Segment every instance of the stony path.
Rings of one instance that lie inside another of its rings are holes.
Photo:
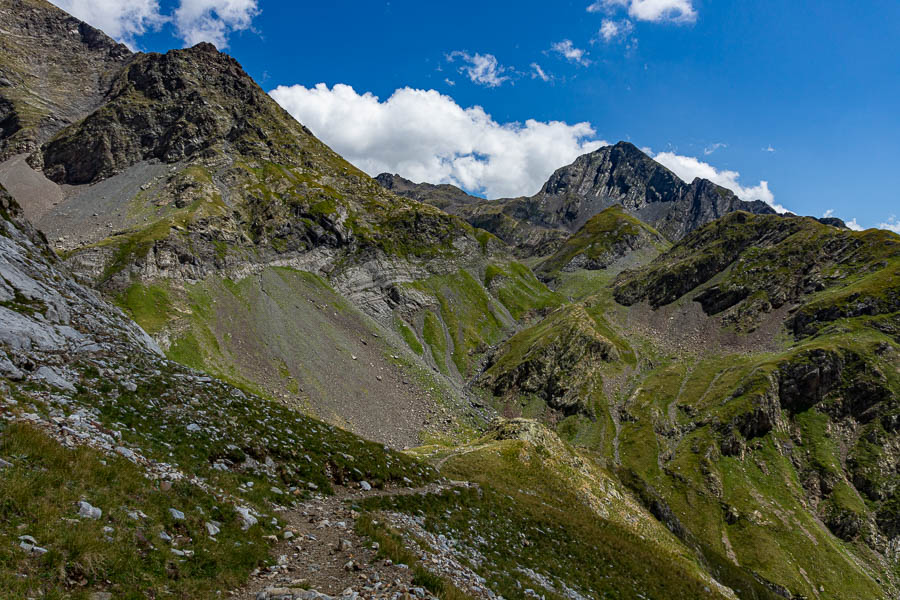
[[[363,539],[355,532],[355,522],[358,514],[350,508],[353,501],[376,496],[439,492],[452,486],[447,484],[433,484],[420,488],[397,488],[386,490],[337,489],[335,495],[329,497],[317,496],[298,506],[278,515],[287,522],[280,536],[272,541],[272,555],[278,558],[278,565],[252,575],[250,582],[241,589],[230,592],[230,596],[239,600],[312,600],[332,597],[376,599],[433,598],[425,590],[412,584],[412,571],[405,565],[395,565],[389,560],[377,558],[375,550],[365,547]]]

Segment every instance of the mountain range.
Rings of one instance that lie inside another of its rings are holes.
[[[162,54],[134,52],[43,0],[0,0],[0,586],[14,597],[87,598],[394,598],[897,598],[900,578],[900,236],[884,230],[850,231],[841,221],[782,214],[701,178],[688,184],[627,141],[601,148],[557,170],[534,197],[486,200],[447,184],[415,183],[390,173],[371,178],[338,155],[268,96],[233,59],[207,43]]]

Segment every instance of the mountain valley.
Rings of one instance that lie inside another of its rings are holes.
[[[486,200],[449,185],[419,184],[389,173],[372,178],[333,151],[266,94],[236,61],[207,42],[163,54],[134,52],[43,0],[0,0],[0,478],[0,588],[12,598],[487,598],[891,599],[900,593],[900,236],[885,230],[851,231],[842,221],[777,213],[763,201],[747,202],[709,180],[682,180],[627,141],[600,148],[559,169],[532,197]]]

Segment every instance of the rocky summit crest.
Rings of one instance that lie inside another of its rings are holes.
[[[770,215],[775,211],[762,201],[744,202],[731,191],[699,177],[689,184],[630,143],[620,142],[578,157],[573,163],[554,172],[538,193],[531,197],[488,201],[470,196],[451,186],[418,185],[383,173],[377,180],[400,194],[433,204],[495,234],[525,255],[545,255],[557,250],[567,235],[574,233],[601,211],[617,205],[673,241],[709,222],[736,210]]]

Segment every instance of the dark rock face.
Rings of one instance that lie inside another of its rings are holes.
[[[620,142],[580,157],[571,164],[556,171],[535,196],[514,199],[484,200],[471,196],[452,186],[435,186],[428,184],[415,184],[395,175],[382,174],[377,180],[397,193],[436,205],[452,214],[457,214],[476,226],[484,228],[520,250],[523,255],[545,255],[559,248],[561,240],[547,245],[553,233],[573,234],[602,210],[618,204],[631,214],[654,228],[670,240],[679,240],[688,233],[724,215],[740,210],[758,214],[771,214],[775,211],[762,201],[744,202],[730,191],[707,180],[699,179],[687,185],[676,175],[628,142]],[[515,222],[516,226],[509,225],[502,217]]]
[[[264,93],[246,74],[235,60],[217,51],[211,44],[201,43],[191,49],[172,51],[164,55],[150,54],[138,56],[114,82],[106,103],[77,126],[45,145],[39,157],[33,157],[32,164],[41,162],[48,177],[60,183],[78,184],[91,183],[115,174],[142,160],[157,159],[171,163],[194,158],[218,143],[233,143],[247,155],[274,160],[276,152],[271,150],[260,116],[273,108],[264,98]]]
[[[0,162],[13,155],[30,152],[65,126],[77,121],[99,106],[115,77],[133,56],[127,47],[116,42],[98,30],[80,21],[42,0],[0,0],[0,20],[3,24],[4,35],[0,36]]]
[[[828,393],[840,382],[844,364],[842,356],[836,352],[827,352],[823,350],[814,350],[782,366],[779,373],[779,394],[782,405],[787,409],[796,413],[804,411],[821,402]]]
[[[726,214],[739,210],[755,213],[774,213],[772,209],[762,202],[743,202],[728,190],[707,180],[698,179],[690,184],[683,183],[676,175],[629,143],[622,142],[579,157],[574,163],[555,172],[536,196],[518,203],[513,215],[543,226],[576,230],[595,214],[614,204],[621,204],[632,214],[659,231],[669,239],[677,240],[695,229]]]

